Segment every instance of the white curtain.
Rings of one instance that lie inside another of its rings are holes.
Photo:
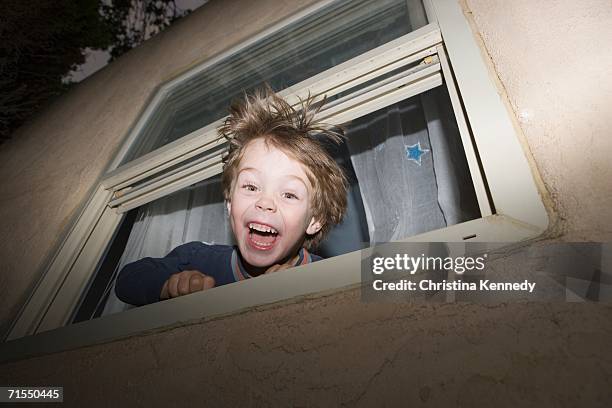
[[[395,240],[444,227],[478,217],[478,210],[459,135],[445,89],[438,87],[420,96],[411,98],[353,121],[348,127],[348,145],[352,161],[359,183],[368,226],[371,244]]]

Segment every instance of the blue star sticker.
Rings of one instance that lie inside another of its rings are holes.
[[[430,151],[427,149],[422,149],[419,141],[418,143],[417,143],[406,147],[406,154],[408,159],[413,161],[417,163],[420,167],[421,163],[421,156],[425,153]]]

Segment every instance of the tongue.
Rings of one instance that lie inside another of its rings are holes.
[[[272,234],[262,233],[260,233],[256,231],[255,230],[252,234],[252,239],[257,242],[265,244],[271,244],[276,240],[276,236]]]

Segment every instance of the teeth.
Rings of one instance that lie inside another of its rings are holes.
[[[273,233],[277,235],[278,231],[271,227],[265,225],[254,223],[249,223],[249,228],[252,229],[262,232],[267,233]]]
[[[259,242],[255,240],[254,241],[258,246],[263,247],[270,247],[273,245],[270,243],[265,243]]]

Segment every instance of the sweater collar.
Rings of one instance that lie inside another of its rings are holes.
[[[245,268],[241,260],[236,247],[234,247],[232,254],[231,262],[232,270],[235,280],[238,281],[248,279],[253,277],[247,273]],[[310,263],[312,262],[312,256],[305,248],[301,248],[298,255],[298,259],[294,265],[294,266],[298,266]]]

